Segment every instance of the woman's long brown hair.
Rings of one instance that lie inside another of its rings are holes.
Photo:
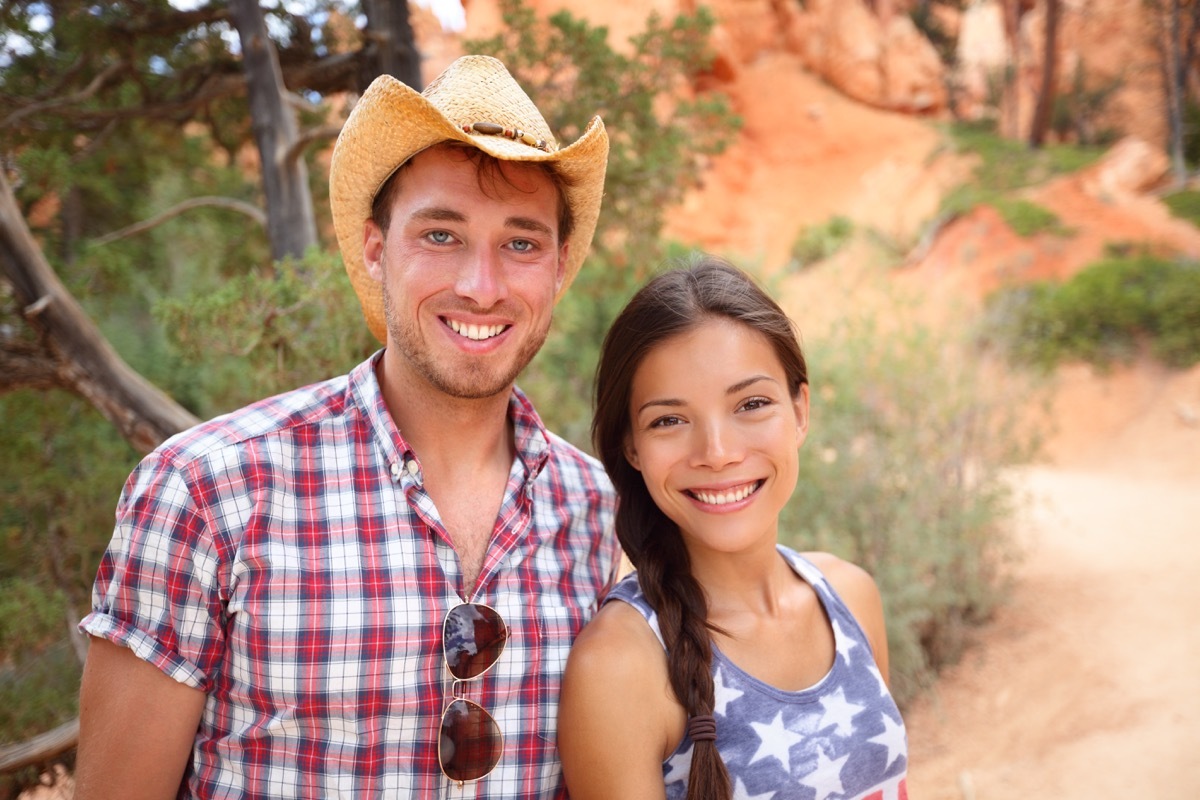
[[[656,613],[667,650],[669,675],[673,691],[689,718],[713,713],[715,701],[711,667],[712,645],[705,592],[691,573],[689,556],[677,526],[654,503],[639,472],[626,460],[624,444],[631,431],[631,391],[636,369],[655,347],[711,319],[730,319],[762,333],[777,354],[787,378],[789,392],[794,399],[807,381],[807,367],[792,323],[779,306],[744,273],[719,258],[703,255],[694,257],[690,266],[661,273],[639,290],[611,326],[603,345],[596,379],[596,411],[592,428],[593,443],[619,495],[615,528],[625,552],[638,571],[641,589]],[[695,741],[686,800],[730,800],[732,792],[729,777],[715,741]]]

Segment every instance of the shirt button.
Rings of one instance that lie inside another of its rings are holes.
[[[393,462],[390,466],[391,477],[395,480],[399,480],[401,475],[401,466],[399,462]]]
[[[415,477],[419,471],[419,466],[415,459],[407,461],[407,469],[410,474]]]

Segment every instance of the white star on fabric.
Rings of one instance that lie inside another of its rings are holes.
[[[664,776],[664,784],[670,784],[677,781],[685,781],[690,773],[691,762],[694,752],[694,744],[689,749],[676,758],[672,758],[669,762],[669,767],[668,771]]]
[[[727,709],[729,704],[744,695],[744,691],[739,690],[728,687],[724,681],[723,668],[717,668],[714,677],[714,714],[724,717],[728,715]]]
[[[817,762],[811,771],[796,782],[814,789],[819,797],[828,797],[843,794],[845,790],[840,774],[845,763],[850,757],[849,753],[835,760],[829,759],[822,747],[817,746]]]
[[[904,729],[887,714],[881,714],[884,726],[884,731],[867,741],[885,746],[888,751],[885,769],[890,769],[894,761],[905,753],[906,743]]]
[[[859,643],[842,628],[836,620],[832,620],[832,626],[834,630],[836,650],[849,661],[849,654]]]
[[[765,724],[754,722],[749,723],[761,741],[758,749],[748,763],[752,764],[762,759],[773,757],[780,761],[787,773],[791,774],[790,748],[804,740],[806,735],[788,730],[783,721],[783,712],[779,711],[773,721],[769,724]]]
[[[745,785],[739,777],[735,781],[732,794],[733,800],[769,800],[774,797],[776,793],[772,790],[762,794],[750,795],[748,790]]]
[[[822,698],[819,702],[825,710],[817,729],[822,729],[830,725],[836,725],[836,733],[845,736],[852,735],[854,728],[852,720],[856,714],[865,709],[866,707],[846,701],[844,688],[839,687],[836,691]]]

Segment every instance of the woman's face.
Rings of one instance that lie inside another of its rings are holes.
[[[732,553],[758,546],[775,546],[778,515],[793,491],[797,478],[798,449],[807,434],[808,388],[802,385],[799,397],[790,397],[783,368],[768,340],[755,329],[726,318],[714,318],[661,343],[646,356],[634,374],[630,403],[631,429],[624,448],[630,464],[640,472],[656,505],[680,527],[689,549]]]

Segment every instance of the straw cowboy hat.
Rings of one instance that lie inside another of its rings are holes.
[[[560,149],[542,115],[499,60],[486,56],[472,55],[457,59],[420,94],[387,74],[375,79],[351,112],[334,147],[330,173],[330,198],[334,226],[347,273],[358,296],[370,330],[382,342],[387,341],[381,286],[367,274],[363,259],[363,232],[376,193],[399,166],[426,148],[447,140],[467,143],[503,161],[550,162],[565,179],[564,195],[575,219],[559,298],[573,280],[590,246],[600,208],[608,150],[607,135],[600,117],[593,118],[577,141]]]

